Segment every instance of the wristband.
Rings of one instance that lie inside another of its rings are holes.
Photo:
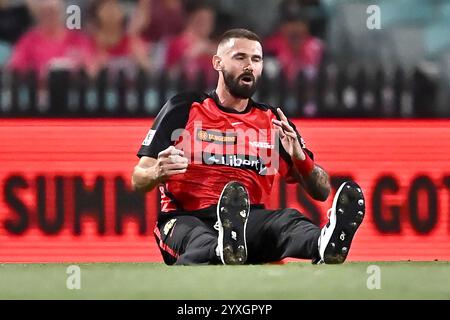
[[[305,160],[300,160],[293,157],[292,158],[293,163],[299,172],[302,176],[308,176],[312,171],[314,167],[314,162],[309,156],[306,152],[304,152],[305,158]]]

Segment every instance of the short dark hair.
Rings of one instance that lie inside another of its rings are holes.
[[[222,35],[219,39],[219,44],[221,44],[227,40],[235,38],[242,39],[242,38],[251,40],[256,41],[260,43],[262,43],[261,38],[255,33],[249,30],[241,28],[237,28],[235,29],[231,29],[222,34]]]

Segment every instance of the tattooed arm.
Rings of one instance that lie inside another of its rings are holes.
[[[330,183],[329,176],[325,170],[321,167],[315,163],[313,170],[308,176],[302,176],[294,166],[292,168],[290,172],[290,177],[296,182],[300,183],[310,196],[314,199],[320,201],[326,201],[330,193],[331,189]]]
[[[314,166],[309,174],[301,174],[294,165],[292,167],[288,175],[288,182],[295,182],[300,183],[312,198],[319,201],[326,201],[330,193],[331,188],[328,174],[326,173],[324,169],[316,164]],[[301,161],[305,160],[306,155],[300,144],[300,139],[298,133],[289,122],[287,118],[279,107],[277,110],[280,120],[273,119],[272,122],[278,132],[282,146],[294,161],[296,159]]]

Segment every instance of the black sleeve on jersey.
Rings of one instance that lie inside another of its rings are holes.
[[[177,129],[185,127],[189,117],[189,114],[192,103],[196,102],[201,102],[202,96],[197,93],[183,93],[175,96],[168,100],[158,114],[151,128],[151,129],[155,131],[153,138],[148,146],[142,144],[137,154],[138,157],[146,156],[154,158],[157,158],[158,154],[163,150],[174,144],[174,141],[171,140],[172,132]]]

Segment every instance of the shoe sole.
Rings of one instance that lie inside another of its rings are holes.
[[[347,258],[353,238],[364,218],[365,212],[365,199],[361,187],[353,181],[349,182],[345,182],[338,190],[333,202],[333,208],[335,208],[335,221],[330,220],[331,224],[335,224],[334,229],[323,253],[323,259],[326,264],[339,264],[344,262]]]
[[[219,222],[219,233],[218,242],[220,257],[223,264],[243,264],[247,261],[246,227],[250,210],[250,204],[248,194],[245,188],[241,183],[232,181],[228,183],[224,188],[221,194],[217,208],[217,218]]]

